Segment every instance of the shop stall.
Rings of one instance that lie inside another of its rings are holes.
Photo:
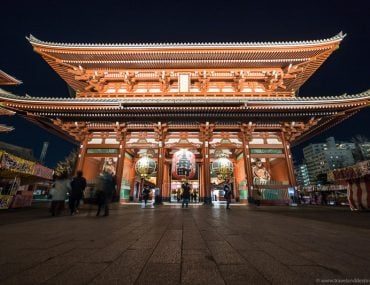
[[[30,206],[32,202],[33,195],[33,191],[29,191],[30,186],[42,181],[52,181],[53,170],[42,165],[36,162],[24,159],[4,151],[0,151],[0,209],[15,208]]]
[[[370,210],[370,159],[356,164],[350,167],[335,170],[330,173],[328,179],[338,184],[346,184],[348,196],[348,199],[351,210]]]

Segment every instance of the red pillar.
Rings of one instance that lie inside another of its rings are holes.
[[[77,159],[77,162],[76,167],[74,172],[76,173],[79,169],[80,170],[82,171],[85,157],[87,145],[88,138],[86,137],[85,137],[80,144],[80,147]]]
[[[204,203],[207,204],[211,204],[212,200],[211,196],[210,183],[210,167],[209,148],[209,144],[208,140],[205,140],[203,146],[203,162],[204,160],[203,169],[203,175],[204,181],[203,179],[204,199]]]
[[[288,171],[289,178],[291,186],[295,187],[297,186],[295,174],[294,173],[294,169],[292,157],[289,143],[286,139],[283,131],[281,134],[284,149],[285,157],[287,163]]]
[[[243,152],[243,158],[245,166],[245,173],[247,181],[248,194],[248,198],[251,197],[252,197],[252,193],[253,181],[252,170],[250,154],[249,143],[244,132],[242,132]]]

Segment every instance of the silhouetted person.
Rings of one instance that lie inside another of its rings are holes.
[[[183,193],[182,191],[182,207],[183,209],[185,204],[187,209],[190,197],[190,186],[187,181],[186,184],[185,182],[182,186]]]
[[[224,186],[225,195],[224,198],[225,198],[227,203],[226,208],[226,209],[230,209],[230,206],[231,200],[233,197],[233,193],[227,181]]]
[[[260,190],[256,190],[255,193],[255,198],[254,196],[255,200],[255,204],[258,206],[260,206],[261,202],[261,194]]]
[[[99,216],[101,209],[104,208],[104,216],[108,216],[109,214],[109,203],[111,202],[113,194],[115,190],[115,182],[113,176],[109,173],[105,171],[102,175],[98,177],[98,179],[96,187],[96,195],[98,207],[98,212],[97,210],[96,216]]]
[[[327,205],[328,204],[327,199],[327,193],[321,192],[321,198],[322,196],[321,200],[321,204],[323,205]]]
[[[66,174],[62,174],[58,177],[57,177],[52,188],[50,192],[51,198],[52,199],[50,211],[52,215],[53,216],[59,216],[64,209],[64,206],[67,193],[71,191],[70,180],[68,179]]]
[[[148,199],[149,199],[150,191],[148,186],[144,186],[143,193],[142,191],[142,195],[144,202],[144,206],[146,207]]]
[[[195,202],[195,194],[196,196],[194,189],[191,193],[191,202]]]
[[[69,198],[69,206],[71,215],[78,213],[78,208],[81,200],[83,196],[83,192],[86,187],[86,180],[83,176],[83,175],[82,171],[77,171],[77,175],[72,179],[71,184],[71,190]]]

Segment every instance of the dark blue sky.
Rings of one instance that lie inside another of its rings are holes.
[[[367,1],[302,1],[298,0],[274,1],[223,1],[219,0],[189,1],[68,1],[53,0],[45,1],[12,1],[4,0],[1,5],[2,14],[0,20],[2,29],[0,51],[0,69],[23,81],[23,85],[4,89],[20,95],[27,93],[32,96],[59,97],[69,96],[64,82],[34,51],[24,37],[31,34],[45,41],[65,42],[112,43],[147,42],[196,42],[281,41],[312,40],[330,37],[342,31],[348,34],[339,48],[301,88],[299,96],[324,96],[359,93],[370,88],[370,73],[368,69],[370,65],[370,9],[366,6]],[[50,141],[46,162],[49,166],[53,166],[67,155],[74,146],[51,135],[23,119],[15,117],[1,117],[0,122],[15,126],[16,130],[7,134],[0,134],[0,140],[31,148],[37,158],[40,154],[43,141]],[[322,140],[329,136],[344,140],[357,134],[361,134],[370,138],[370,128],[366,127],[370,121],[370,107],[329,131],[295,148],[294,154],[301,157],[301,148],[308,143]]]

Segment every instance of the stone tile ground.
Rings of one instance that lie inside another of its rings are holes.
[[[224,207],[192,206],[187,210],[176,206],[160,206],[153,209],[142,209],[137,205],[111,205],[112,211],[110,217],[95,217],[94,206],[84,206],[79,215],[73,216],[49,217],[45,204],[27,209],[0,211],[0,284],[210,284],[292,284],[353,283],[370,284],[370,212],[351,212],[345,208],[311,207],[262,207],[258,208],[243,206],[234,207],[228,212]]]

